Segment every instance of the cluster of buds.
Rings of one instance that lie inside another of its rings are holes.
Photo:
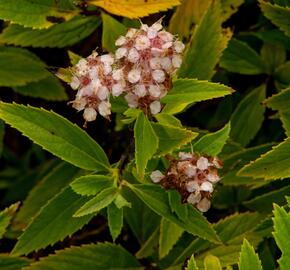
[[[166,189],[176,189],[181,195],[183,203],[188,203],[193,205],[202,212],[208,211],[210,207],[212,194],[214,190],[214,186],[220,179],[217,170],[218,169],[222,168],[222,163],[218,158],[202,156],[192,153],[180,152],[178,158],[170,158],[170,165],[166,173],[162,174],[159,170],[153,171],[150,177],[154,183],[159,183]]]
[[[162,26],[160,20],[151,26],[142,23],[141,29],[129,29],[126,35],[120,37],[115,41],[118,48],[114,54],[108,54],[100,56],[95,52],[85,59],[81,59],[73,69],[73,76],[70,84],[73,89],[78,90],[76,98],[72,103],[74,108],[80,111],[84,110],[83,116],[87,122],[96,120],[97,113],[107,118],[111,113],[110,95],[116,97],[123,94],[127,102],[129,107],[140,108],[147,114],[156,114],[160,112],[161,108],[160,99],[165,96],[171,87],[171,80],[172,76],[180,66],[182,61],[181,55],[184,49],[184,44],[176,39],[173,35],[166,31],[162,30]]]

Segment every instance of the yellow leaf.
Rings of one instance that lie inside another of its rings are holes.
[[[130,18],[134,18],[143,17],[153,13],[156,13],[160,11],[164,11],[180,4],[180,0],[88,0],[88,4],[96,5],[104,9],[108,12],[113,14]]]

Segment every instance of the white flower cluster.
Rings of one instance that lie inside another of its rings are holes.
[[[73,102],[73,107],[79,111],[84,110],[83,116],[86,121],[94,121],[98,113],[107,118],[111,113],[110,95],[116,97],[124,93],[129,107],[140,108],[147,113],[156,114],[160,112],[161,108],[160,99],[165,96],[171,87],[171,75],[180,67],[182,60],[181,55],[184,49],[184,44],[176,39],[172,34],[163,30],[160,20],[150,27],[143,23],[140,29],[129,29],[126,35],[118,38],[115,45],[119,47],[114,54],[108,54],[100,56],[95,52],[85,59],[81,59],[75,67],[73,76],[70,84],[73,89],[78,90],[76,98]]]
[[[217,157],[205,157],[190,153],[180,152],[179,154],[179,158],[172,160],[169,168],[165,175],[158,171],[153,171],[151,175],[151,180],[155,183],[159,183],[167,189],[170,188],[174,188],[178,190],[182,197],[183,201],[193,205],[202,212],[206,212],[210,207],[211,203],[210,199],[214,190],[214,184],[218,182],[220,179],[216,170],[222,168],[222,163]]]

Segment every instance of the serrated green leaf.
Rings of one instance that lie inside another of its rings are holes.
[[[244,0],[221,0],[222,12],[223,21],[225,21],[231,17],[232,15],[238,11],[240,6],[246,1]]]
[[[231,117],[231,129],[230,136],[234,141],[239,143],[245,147],[255,136],[261,127],[264,117],[265,107],[260,103],[265,99],[266,95],[266,89],[265,85],[261,85],[261,86],[255,89],[251,90],[251,92],[245,96],[243,100],[239,104],[235,110]]]
[[[275,80],[275,84],[276,86],[279,90],[282,89],[290,87],[290,80],[289,76],[290,68],[290,61],[288,61],[278,67],[275,71],[274,76]]]
[[[178,149],[182,146],[190,142],[196,137],[198,136],[198,133],[196,133],[186,129],[157,123],[152,123],[152,126],[155,133],[158,139],[159,143],[158,150],[158,154],[164,155]]]
[[[39,81],[35,82],[28,83],[27,85],[15,87],[12,89],[22,95],[27,96],[38,98],[41,98],[52,101],[60,101],[67,100],[68,98],[67,93],[66,95],[65,89],[57,78],[51,75]]]
[[[117,195],[117,188],[115,187],[110,187],[105,189],[98,194],[92,199],[87,202],[75,212],[74,217],[80,217],[85,216],[89,214],[96,213],[102,209],[106,207],[113,202]]]
[[[108,223],[111,235],[113,239],[114,242],[121,232],[123,225],[123,208],[119,208],[113,203],[111,203],[107,208]]]
[[[68,162],[69,162],[78,167],[90,170],[99,171],[107,170],[109,166],[108,160],[102,148],[90,137],[81,129],[56,113],[33,107],[1,102],[0,105],[0,118],[13,127],[17,129],[36,143],[57,156]]]
[[[157,227],[157,228],[150,236],[147,240],[141,247],[135,255],[137,259],[140,259],[145,258],[150,256],[154,253],[156,248],[158,244],[159,238],[159,227]]]
[[[215,256],[211,255],[207,255],[204,260],[204,269],[207,270],[222,270],[222,269],[219,259]]]
[[[284,47],[277,45],[269,44],[265,43],[262,48],[261,51],[261,56],[265,64],[266,69],[268,74],[273,74],[277,67],[278,67],[283,64],[286,60],[286,51]]]
[[[168,104],[172,103],[175,104],[186,104],[188,105],[192,103],[206,100],[225,96],[232,93],[232,89],[229,87],[221,84],[208,82],[209,81],[201,81],[194,79],[178,79],[173,82],[173,87],[171,91],[162,99],[162,102]]]
[[[188,217],[188,211],[190,211],[186,204],[182,204],[181,201],[181,197],[179,193],[175,190],[169,190],[168,193],[169,204],[172,211],[175,212],[179,219],[184,220],[182,219],[186,220]]]
[[[273,202],[279,205],[283,205],[286,203],[285,196],[290,196],[290,186],[286,186],[284,187],[273,191],[267,192],[259,196],[257,196],[250,200],[243,203],[247,208],[261,212],[271,212],[273,206]]]
[[[186,78],[196,78],[202,80],[209,80],[213,76],[215,67],[218,62],[221,55],[223,51],[226,47],[228,42],[231,37],[231,32],[226,29],[222,29],[221,24],[222,24],[221,9],[220,1],[213,1],[210,5],[207,11],[200,22],[196,27],[184,56],[184,59],[181,67],[179,71],[179,77]]]
[[[102,13],[102,21],[103,25],[102,38],[102,47],[108,51],[113,53],[116,49],[115,42],[120,36],[125,34],[127,30],[126,26],[125,26],[109,15],[105,13]]]
[[[290,111],[290,88],[286,88],[288,89],[285,89],[279,93],[272,96],[264,101],[264,104],[265,102],[267,106],[274,110],[278,110],[281,112]]]
[[[165,218],[174,223],[188,232],[192,234],[208,240],[214,242],[219,242],[219,238],[217,236],[215,232],[207,221],[198,210],[192,207],[188,212],[188,216],[187,220],[182,220],[178,219],[176,215],[173,214],[170,208],[167,194],[160,186],[156,185],[141,185],[143,184],[132,185],[127,183],[132,191],[150,208],[155,212]]]
[[[36,251],[62,240],[66,237],[69,236],[81,228],[90,221],[93,215],[88,215],[84,217],[78,218],[73,217],[73,215],[88,199],[73,192],[70,188],[66,188],[47,203],[34,218],[25,230],[18,240],[11,254],[17,255],[28,254],[33,251]]]
[[[198,270],[194,257],[194,255],[192,255],[190,259],[188,261],[187,265],[186,270]]]
[[[271,22],[277,26],[283,31],[284,31],[286,35],[290,36],[290,7],[284,7],[274,4],[260,0],[260,6],[263,13],[265,17],[267,17]]]
[[[19,203],[16,203],[8,207],[2,211],[0,213],[0,239],[1,239],[6,231],[7,227],[9,226],[11,221],[15,214],[19,206]],[[1,266],[1,262],[0,264]]]
[[[167,125],[171,125],[177,127],[182,127],[182,125],[179,119],[178,119],[172,115],[164,113],[158,113],[160,114],[156,114],[155,117],[160,124]]]
[[[159,243],[159,259],[160,259],[166,256],[179,239],[183,233],[184,231],[183,229],[174,223],[171,222],[164,218],[163,219],[162,217],[160,226]]]
[[[124,207],[128,207],[131,208],[132,206],[132,204],[125,199],[121,194],[118,194],[115,199],[114,202],[114,203],[117,207],[118,208],[120,209]]]
[[[256,254],[254,249],[249,243],[245,238],[242,246],[239,262],[239,270],[262,270],[262,268],[261,263],[257,254]]]
[[[29,264],[29,260],[25,258],[16,257],[2,254],[0,256],[0,270],[23,270],[21,269]]]
[[[0,35],[0,42],[7,44],[20,46],[27,47],[29,46],[34,47],[49,47],[53,48],[56,47],[61,48],[72,45],[80,41],[90,35],[99,26],[101,21],[99,17],[89,16],[91,17],[76,17],[69,21],[54,25],[47,29],[35,29],[26,27],[16,24],[10,24]]]
[[[41,2],[37,0],[11,0],[8,2],[5,0],[0,0],[0,18],[4,20],[8,20],[15,23],[28,27],[39,28],[47,28],[55,24],[60,21],[71,19],[70,18],[77,14],[77,10],[70,0],[61,0],[56,2],[53,0],[41,0]]]
[[[289,248],[290,230],[290,215],[283,208],[278,206],[274,204],[274,208],[273,212],[274,216],[273,220],[274,222],[274,232],[273,234],[275,239],[278,246],[282,252],[282,256],[281,257],[278,261],[281,270],[286,270],[290,268],[290,252]]]
[[[45,69],[45,64],[36,57],[35,55],[24,49],[9,47],[0,47],[0,85],[9,87],[12,86],[21,86],[26,84],[30,82],[34,82],[45,78],[51,74]],[[1,7],[1,1],[0,4]]]
[[[113,181],[112,177],[107,176],[103,175],[87,175],[78,178],[71,183],[71,188],[77,193],[84,196],[88,196],[95,195],[101,191],[103,189],[109,188],[113,185]]]
[[[158,138],[154,131],[154,130],[150,122],[144,114],[143,112],[140,112],[135,124],[134,128],[135,148],[135,156],[136,162],[137,172],[141,178],[143,178],[146,167],[149,160],[150,160],[157,150],[158,146]]]
[[[214,133],[207,134],[197,141],[193,146],[194,151],[211,156],[217,156],[222,150],[226,142],[229,137],[230,129],[230,123],[226,125],[221,129]]]
[[[60,269],[78,270],[82,269],[89,270],[122,270],[120,269],[129,270],[141,270],[142,268],[137,260],[130,253],[120,246],[108,243],[100,243],[96,245],[86,245],[79,247],[74,247],[66,249],[61,251],[57,251],[55,255],[51,255],[46,257],[39,261],[34,263],[30,266],[23,269],[24,270],[43,270],[44,268],[48,270],[62,270]]]
[[[233,39],[229,42],[228,46],[224,51],[220,61],[220,66],[231,72],[239,73],[249,75],[253,75],[260,74],[265,72],[265,65],[263,61],[256,51],[255,51],[245,43],[235,39]]]
[[[290,169],[289,165],[290,155],[290,138],[288,138],[283,142],[276,146],[270,151],[263,155],[259,158],[247,165],[242,168],[238,173],[238,175],[245,176],[249,176],[254,178],[275,179],[282,179],[286,178],[290,176]]]
[[[69,164],[64,162],[59,162],[56,166],[52,167],[48,173],[44,175],[44,176],[30,192],[26,199],[24,201],[22,206],[16,216],[13,223],[13,227],[19,229],[23,229],[29,222],[39,211],[45,204],[71,182],[79,171],[79,169]]]

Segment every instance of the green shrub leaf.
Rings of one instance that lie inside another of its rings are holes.
[[[244,240],[241,251],[239,262],[239,270],[262,270],[262,268],[261,263],[257,254],[256,254],[254,249],[245,238]]]
[[[15,214],[19,206],[19,203],[16,203],[8,207],[2,211],[0,213],[0,239],[1,239],[6,231],[7,227],[9,226],[11,221]],[[0,264],[1,266],[1,262]]]
[[[29,265],[29,260],[24,258],[17,257],[1,254],[0,257],[0,270],[22,270],[25,266]]]
[[[222,270],[222,267],[219,260],[216,256],[211,255],[207,255],[204,260],[204,269],[207,270]]]
[[[113,239],[114,242],[121,232],[123,225],[123,208],[118,208],[115,203],[111,203],[107,208],[108,223],[111,235]]]

